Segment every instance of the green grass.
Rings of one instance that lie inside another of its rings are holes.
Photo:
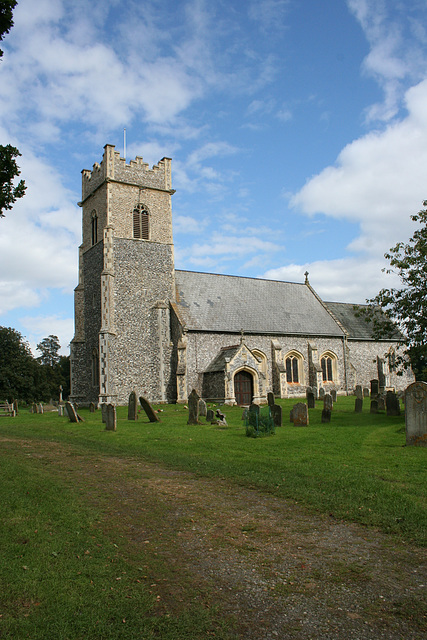
[[[127,408],[118,408],[117,432],[106,432],[99,412],[79,411],[86,421],[75,425],[54,413],[35,416],[22,409],[16,418],[3,418],[0,423],[0,510],[0,637],[17,639],[54,637],[59,640],[126,638],[151,639],[230,638],[208,592],[205,599],[195,592],[191,576],[185,576],[185,568],[180,568],[180,580],[183,585],[185,606],[176,611],[161,608],[152,582],[174,580],[167,562],[138,546],[134,548],[126,538],[120,518],[109,512],[109,494],[100,481],[81,476],[70,483],[67,470],[78,455],[89,463],[104,455],[156,462],[168,467],[189,471],[202,476],[225,478],[239,485],[253,487],[341,519],[372,525],[411,543],[426,545],[427,517],[426,501],[427,448],[405,447],[404,418],[354,412],[354,398],[338,398],[330,425],[320,423],[321,405],[310,411],[310,427],[295,427],[287,421],[293,401],[281,401],[285,424],[271,437],[255,439],[246,437],[241,408],[223,407],[229,426],[220,428],[209,424],[187,425],[188,410],[178,405],[162,406],[161,423],[151,425],[142,412],[137,422],[127,421]],[[66,459],[57,467],[33,452],[53,447]],[[150,517],[160,527],[165,520],[164,505],[150,505]]]

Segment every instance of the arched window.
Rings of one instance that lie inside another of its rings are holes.
[[[92,369],[92,385],[95,387],[99,387],[99,360],[98,353],[97,349],[93,349],[92,354],[92,363],[91,361]]]
[[[337,360],[335,354],[327,352],[322,355],[320,362],[321,364],[323,382],[332,382],[336,381],[337,377]]]
[[[142,204],[138,204],[135,208],[133,212],[133,237],[135,238],[149,240],[149,213],[146,207]]]
[[[285,358],[286,378],[287,384],[303,384],[303,380],[302,357],[299,353],[295,352],[288,353]]]
[[[98,242],[98,217],[96,211],[94,210],[91,215],[91,242],[92,246]]]

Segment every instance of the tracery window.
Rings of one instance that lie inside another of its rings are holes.
[[[337,363],[336,356],[329,352],[322,355],[320,362],[321,363],[322,375],[323,382],[331,382],[336,381],[337,375]]]
[[[98,217],[96,212],[95,209],[92,213],[91,218],[91,242],[92,246],[96,244],[98,241]]]
[[[302,357],[294,352],[289,354],[285,357],[286,379],[288,384],[302,384]]]
[[[135,208],[133,212],[133,237],[135,238],[149,240],[149,213],[147,209],[144,204],[139,203]]]

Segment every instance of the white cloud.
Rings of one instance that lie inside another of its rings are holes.
[[[52,327],[55,327],[55,334],[58,338],[61,346],[60,355],[69,355],[69,344],[70,340],[73,335],[74,323],[72,318],[65,318],[59,315],[38,316],[27,316],[20,318],[20,322],[25,332],[25,336],[29,343],[33,354],[37,357],[41,354],[37,350],[37,345],[44,338],[52,334]]]

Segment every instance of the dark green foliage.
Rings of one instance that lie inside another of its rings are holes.
[[[43,339],[37,346],[37,350],[41,353],[39,360],[42,365],[47,365],[52,367],[60,361],[59,351],[61,347],[58,337],[54,335],[49,335],[48,337]]]
[[[0,41],[3,40],[4,35],[9,32],[13,25],[13,10],[17,4],[16,0],[1,0],[0,5]],[[3,57],[3,52],[0,48],[0,57]]]
[[[14,178],[20,175],[20,170],[15,160],[15,158],[21,155],[18,150],[10,145],[4,146],[0,144],[0,217],[4,217],[4,212],[11,209],[16,200],[24,195],[26,188],[24,180],[20,180],[18,184],[14,186]]]
[[[427,334],[427,210],[423,209],[417,214],[410,217],[414,221],[420,223],[420,228],[416,230],[408,243],[399,242],[384,255],[390,261],[390,268],[383,270],[398,275],[402,284],[401,288],[382,289],[375,297],[369,300],[367,308],[360,308],[359,313],[365,316],[366,320],[372,323],[374,338],[393,338],[396,332],[396,326],[404,333],[405,347],[404,352],[396,354],[395,367],[408,367],[408,358],[418,380],[427,380],[427,342],[425,338]],[[423,201],[423,206],[427,207],[427,201]]]
[[[261,408],[260,409],[259,413],[254,411],[248,411],[246,419],[246,435],[249,437],[256,438],[262,436],[271,435],[275,433],[275,427],[273,418],[269,406]]]

